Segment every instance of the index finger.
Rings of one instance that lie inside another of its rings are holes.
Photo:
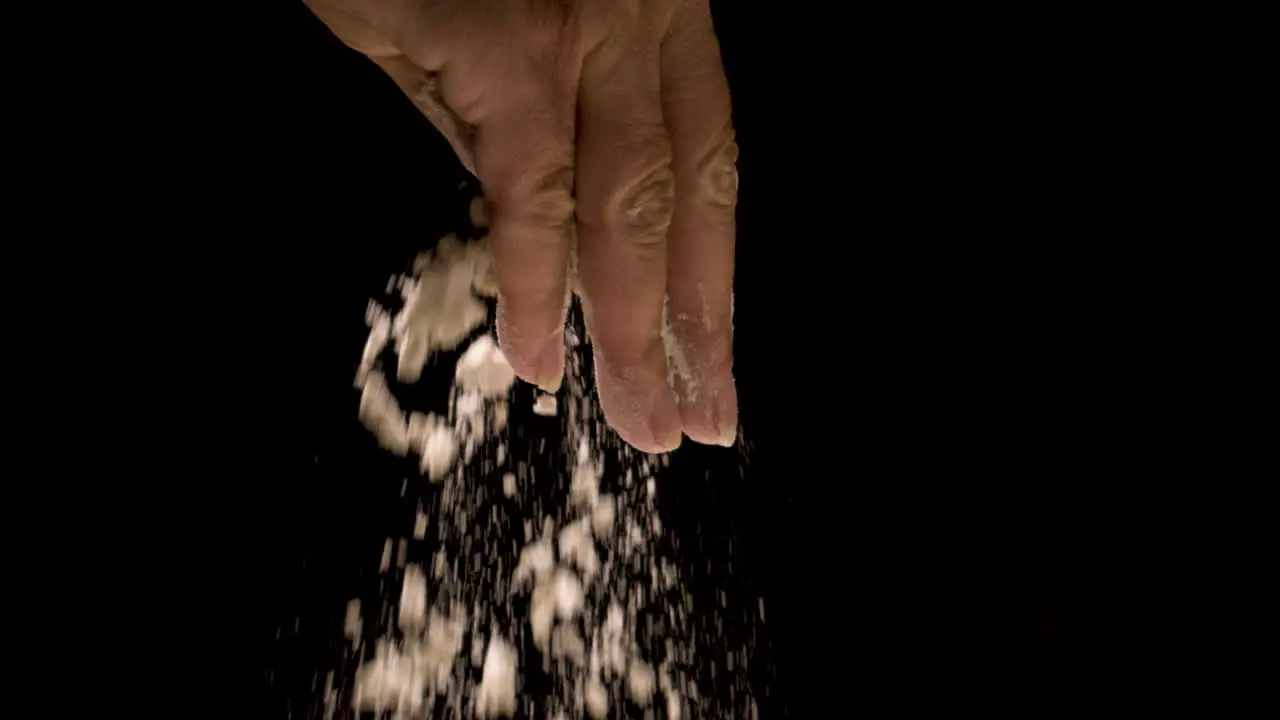
[[[498,341],[516,373],[524,380],[555,392],[562,380],[564,365],[563,324],[569,301],[567,274],[570,245],[570,224],[574,215],[572,121],[548,106],[538,107],[527,104],[497,113],[481,122],[475,137],[475,166],[489,205],[491,246],[499,295],[497,321]]]

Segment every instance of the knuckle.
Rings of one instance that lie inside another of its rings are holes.
[[[738,175],[736,165],[739,152],[732,125],[728,123],[715,137],[697,164],[698,172],[698,185],[700,193],[710,204],[731,209],[736,205],[738,194]]]
[[[661,245],[672,220],[675,202],[675,177],[672,165],[671,143],[663,126],[642,125],[615,129],[607,143],[596,147],[584,164],[586,184],[580,190],[579,224],[584,228],[643,245]]]
[[[660,246],[670,225],[674,209],[675,188],[674,175],[668,162],[663,162],[640,174],[633,181],[620,183],[607,196],[598,216],[582,218],[586,224],[599,226],[611,235],[621,235],[642,246]]]
[[[495,202],[495,219],[514,221],[522,224],[545,229],[563,230],[569,226],[575,214],[575,202],[573,194],[573,170],[570,166],[556,164],[552,169],[528,173],[510,190],[499,195]]]
[[[669,164],[664,164],[623,193],[620,205],[626,228],[634,235],[664,237],[671,222],[674,206],[674,177]]]

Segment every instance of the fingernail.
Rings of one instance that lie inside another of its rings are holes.
[[[658,447],[657,452],[665,452],[676,449],[682,442],[681,418],[677,399],[673,390],[669,387],[664,387],[658,394],[649,416],[650,428],[655,442]]]
[[[558,391],[563,381],[565,350],[564,336],[563,329],[558,329],[547,341],[539,353],[536,364],[537,387],[552,394]]]
[[[714,411],[715,425],[719,434],[719,444],[726,447],[732,446],[736,441],[738,430],[738,405],[736,393],[736,385],[732,372],[726,372],[720,380],[714,402]]]

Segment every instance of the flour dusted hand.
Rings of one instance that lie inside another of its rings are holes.
[[[564,321],[571,290],[580,293],[593,342],[599,398],[607,419],[623,439],[642,450],[658,453],[678,446],[682,433],[699,442],[730,445],[736,436],[737,402],[732,369],[732,291],[737,173],[729,93],[706,0],[307,0],[308,5],[340,39],[378,64],[449,141],[464,164],[480,179],[489,206],[490,238],[499,293],[498,341],[518,376],[549,390],[559,386],[564,372]]]

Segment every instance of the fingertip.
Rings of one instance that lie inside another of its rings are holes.
[[[731,373],[728,378],[728,386],[715,400],[715,411],[716,425],[718,432],[718,444],[725,447],[730,447],[735,444],[738,433],[738,405],[736,387]]]
[[[681,424],[683,432],[692,440],[704,445],[732,446],[736,441],[738,429],[738,406],[735,382],[731,371],[724,371],[718,378],[688,378],[678,382]]]
[[[534,384],[546,392],[555,393],[559,390],[563,380],[565,361],[565,345],[563,328],[558,328],[547,341],[539,353],[534,376]]]
[[[597,350],[595,354],[596,384],[606,421],[625,442],[639,450],[648,453],[668,452],[679,447],[683,438],[679,404],[675,393],[665,380],[665,370],[647,366],[629,369],[617,369]]]
[[[665,452],[677,449],[683,440],[682,425],[678,402],[674,391],[664,383],[662,388],[657,391],[657,397],[649,417],[650,429],[654,438],[655,447],[661,448],[656,452]]]
[[[528,319],[516,319],[511,311],[509,301],[499,296],[496,325],[498,344],[518,378],[549,392],[555,392],[562,383],[564,367],[564,339],[563,328],[559,326],[549,333],[530,332]]]

